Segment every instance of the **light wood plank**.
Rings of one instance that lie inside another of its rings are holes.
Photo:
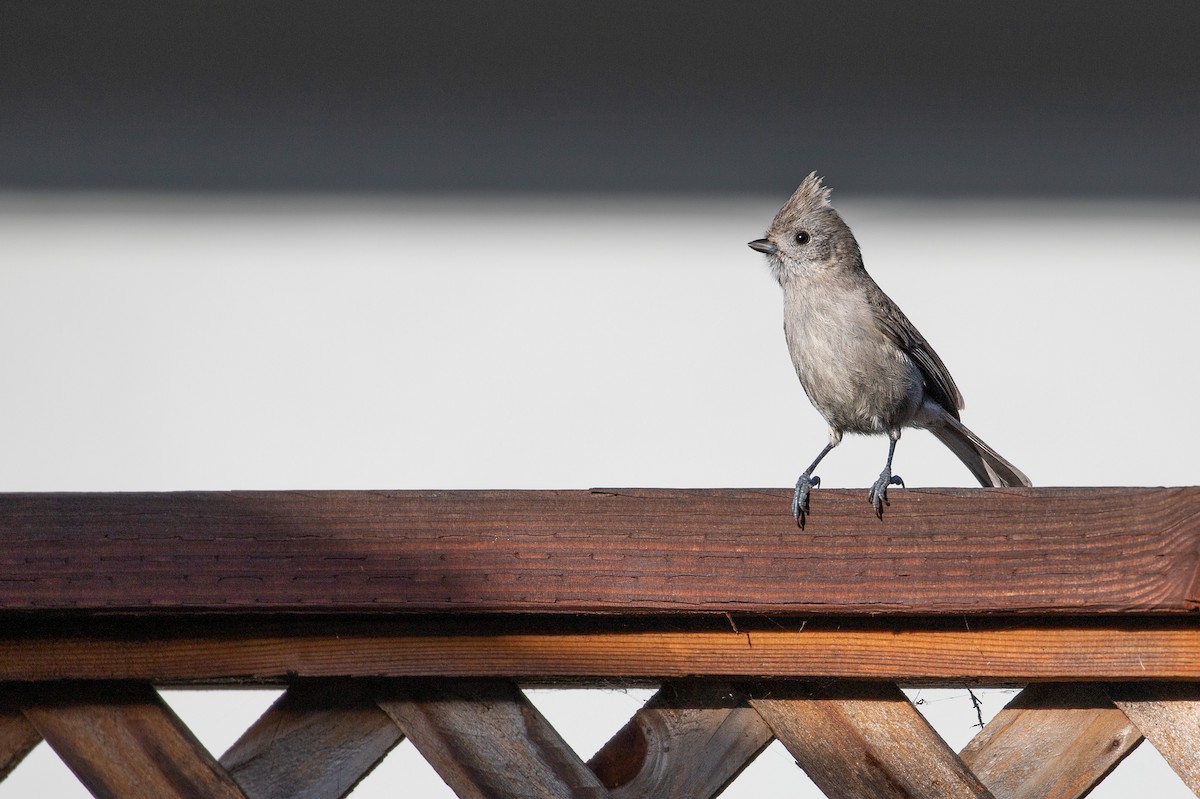
[[[393,686],[379,704],[388,713],[426,759],[461,799],[528,799],[533,796],[548,799],[601,799],[609,795],[605,788],[515,684],[503,680],[474,681],[437,680],[412,682],[406,686]]]
[[[558,624],[543,618],[514,621],[497,618],[466,626],[455,618],[383,618],[349,621],[316,615],[290,625],[231,619],[190,634],[186,617],[136,624],[126,619],[66,628],[58,638],[43,632],[15,638],[0,637],[0,680],[25,681],[64,679],[148,679],[160,684],[238,680],[286,682],[296,677],[494,676],[536,680],[624,678],[658,680],[702,674],[732,678],[817,677],[888,680],[908,684],[1027,684],[1034,681],[1091,680],[1200,680],[1200,626],[1185,620],[1170,623],[1143,619],[1135,627],[1117,619],[1080,626],[1073,620],[1044,620],[1040,625],[1016,625],[1010,620],[958,619],[935,628],[905,619],[871,625],[831,621],[778,619],[767,628],[731,630],[723,616],[708,627],[690,630],[677,619],[628,618],[618,625],[591,618]]]
[[[709,799],[718,795],[775,737],[759,714],[747,706],[741,693],[728,683],[696,681],[674,681],[664,685],[588,763],[616,799]]]
[[[393,721],[375,703],[371,687],[357,682],[334,680],[317,683],[302,683],[289,688],[221,758],[221,762],[250,799],[338,799],[347,795],[404,737]]]
[[[962,759],[998,799],[1073,799],[1084,796],[1142,742],[1142,736],[1128,718],[1109,701],[1100,685],[1049,683],[1030,686],[1020,693],[980,731],[961,753]]]
[[[194,492],[138,494],[0,494],[0,574],[0,610],[277,611],[629,612],[875,614],[885,612],[933,614],[1190,613],[1198,608],[1197,569],[1200,564],[1200,487],[1174,488],[915,489],[893,492],[885,519],[877,520],[858,491],[819,490],[806,530],[797,530],[789,511],[790,490],[688,490],[317,492]]]
[[[70,769],[97,799],[245,799],[244,794],[188,729],[149,685],[124,684],[120,685],[49,686],[40,699],[23,710],[28,719]]]
[[[831,799],[988,799],[992,796],[894,684],[833,682],[821,684],[772,683],[749,688],[752,707],[757,710],[811,779]]]
[[[1131,720],[1171,766],[1189,788],[1200,797],[1200,684],[1140,683],[1126,683],[1108,687],[1109,694],[1115,703]]]

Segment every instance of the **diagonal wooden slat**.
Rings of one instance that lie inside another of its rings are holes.
[[[389,716],[375,703],[370,685],[339,680],[300,683],[288,689],[243,735],[221,758],[222,763],[250,799],[340,799],[348,794],[404,736]]]
[[[1141,743],[1142,737],[1126,715],[1116,708],[1097,684],[1045,683],[1027,687],[996,715],[962,751],[961,758],[998,799],[1073,799],[1084,796]]]
[[[0,706],[0,782],[6,777],[42,739],[40,734],[18,709],[14,707]]]
[[[837,682],[825,684],[771,683],[748,687],[752,704],[816,785],[831,799],[989,799],[992,795],[939,736],[898,687],[890,683],[856,683]]]
[[[718,795],[775,737],[757,712],[745,705],[744,697],[732,686],[723,682],[677,681],[667,683],[587,763],[617,799],[709,799]]]
[[[60,684],[46,687],[55,694],[41,696],[23,709],[27,718],[84,785],[97,799],[245,799],[244,794],[188,729],[148,684],[94,684],[73,686]]]
[[[1159,752],[1191,790],[1200,797],[1200,683],[1124,683],[1108,686],[1109,696]]]
[[[433,680],[393,686],[378,704],[397,724],[436,771],[462,799],[525,799],[529,797],[599,799],[609,796],[607,790],[514,683],[502,680]]]

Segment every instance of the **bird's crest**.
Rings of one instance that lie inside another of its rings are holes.
[[[831,190],[823,185],[822,178],[814,171],[805,178],[789,200],[787,205],[797,206],[802,205],[808,210],[816,210],[830,205]]]
[[[793,222],[822,209],[830,208],[831,190],[823,185],[821,177],[816,172],[812,172],[804,180],[780,210],[775,219],[775,226],[786,228]]]

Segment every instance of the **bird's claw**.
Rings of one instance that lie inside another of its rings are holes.
[[[890,470],[885,468],[873,485],[868,495],[868,500],[873,507],[878,518],[882,519],[884,505],[890,504],[887,498],[887,488],[891,485],[898,485],[905,488],[904,480],[899,476],[891,474]]]
[[[798,526],[803,530],[805,522],[805,518],[809,511],[809,497],[810,489],[820,486],[820,477],[811,475],[807,471],[798,478],[795,488],[792,504],[792,513]]]

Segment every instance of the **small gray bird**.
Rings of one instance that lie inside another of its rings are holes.
[[[890,442],[886,465],[867,497],[881,519],[889,485],[905,485],[891,470],[896,444],[904,427],[926,428],[945,444],[985,487],[1031,486],[1029,479],[961,423],[958,411],[964,406],[960,391],[940,358],[894,302],[878,286],[866,272],[858,245],[848,226],[830,204],[830,192],[815,173],[809,175],[776,215],[764,238],[749,242],[749,246],[767,256],[769,267],[783,289],[785,334],[794,367],[807,396],[829,425],[829,442],[797,480],[791,513],[802,528],[809,509],[809,492],[821,482],[812,472],[846,433],[887,434]]]

